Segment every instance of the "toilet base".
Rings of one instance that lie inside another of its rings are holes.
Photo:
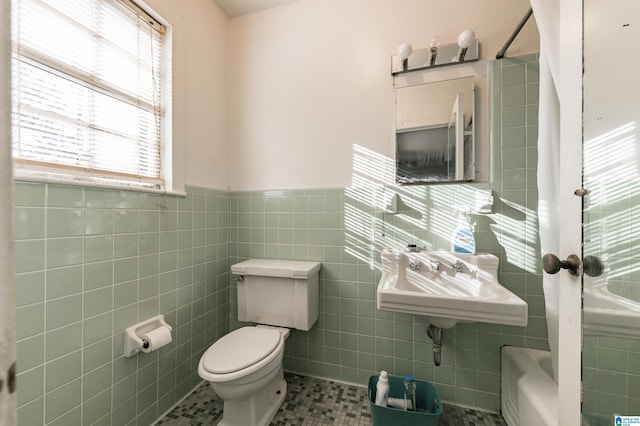
[[[217,426],[268,426],[285,399],[287,388],[287,384],[284,378],[283,369],[280,365],[278,372],[275,376],[263,390],[244,399],[236,400],[224,400],[223,417]]]

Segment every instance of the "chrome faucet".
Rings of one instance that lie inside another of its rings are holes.
[[[459,260],[457,260],[451,267],[451,268],[454,272],[462,272],[465,266],[465,264]]]
[[[439,271],[441,264],[441,262],[436,260],[431,260],[431,269],[434,273],[435,272]]]
[[[409,268],[413,271],[419,271],[422,265],[421,261],[417,260],[411,260],[409,263]]]

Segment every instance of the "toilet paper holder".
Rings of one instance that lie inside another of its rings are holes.
[[[142,336],[151,331],[162,326],[166,327],[172,332],[172,327],[166,322],[162,313],[151,318],[126,328],[124,335],[124,356],[129,357],[139,352],[144,348],[148,348],[149,342],[143,341]]]

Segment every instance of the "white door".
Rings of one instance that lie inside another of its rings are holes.
[[[640,4],[634,0],[588,0],[571,0],[552,2],[531,0],[541,32],[541,38],[556,88],[559,108],[559,142],[552,162],[559,173],[553,183],[558,196],[549,206],[556,210],[552,217],[559,236],[555,249],[560,261],[574,255],[582,259],[581,267],[595,277],[572,275],[565,270],[557,274],[558,312],[558,355],[559,425],[625,424],[616,415],[640,416],[640,239],[640,102],[640,89],[635,77],[639,64],[635,44],[640,37]],[[602,259],[604,268],[600,272],[598,262],[591,262],[596,258]],[[541,125],[541,136],[548,130]]]
[[[582,198],[573,194],[582,184],[582,0],[530,0],[540,33],[540,98],[538,186],[540,199],[539,208],[541,245],[544,253],[552,253],[562,260],[573,254],[581,256],[581,210]],[[580,424],[581,326],[581,278],[562,271],[554,275],[545,274],[544,281],[549,337],[558,384],[558,426],[576,426]]]
[[[559,90],[560,110],[560,181],[558,181],[560,214],[558,218],[558,228],[561,232],[557,254],[562,260],[573,254],[580,256],[582,239],[581,230],[582,197],[575,195],[575,191],[582,187],[582,94],[582,0],[560,0],[560,32],[559,36],[560,52]],[[568,273],[561,273],[559,278],[558,341],[558,365],[559,425],[580,425],[581,375],[581,279]]]

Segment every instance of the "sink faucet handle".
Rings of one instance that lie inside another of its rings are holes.
[[[441,264],[441,262],[436,260],[431,260],[431,268],[433,272],[435,272],[439,271]]]
[[[409,266],[410,270],[415,271],[419,271],[422,265],[421,261],[417,260],[411,260],[409,264]]]
[[[455,272],[462,272],[465,266],[465,264],[459,260],[457,260],[451,267],[451,269]]]

